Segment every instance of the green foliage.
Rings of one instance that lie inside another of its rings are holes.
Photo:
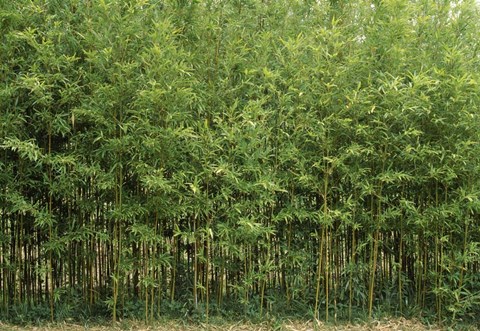
[[[455,1],[176,1],[142,0],[69,1],[19,0],[0,3],[0,316],[21,323],[30,320],[102,317],[155,319],[167,315],[207,321],[211,314],[230,316],[241,313],[251,318],[297,314],[307,318],[348,319],[385,313],[408,316],[413,313],[444,321],[467,320],[477,322],[480,315],[479,280],[480,105],[479,8],[473,0]]]

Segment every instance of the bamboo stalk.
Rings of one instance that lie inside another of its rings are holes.
[[[321,233],[321,238],[319,238],[318,255],[317,261],[318,261],[317,271],[316,286],[315,303],[314,310],[315,314],[315,318],[319,319],[319,312],[318,307],[319,309],[320,291],[321,281],[322,277],[321,276],[323,257],[323,251],[325,236],[325,226],[323,226],[320,231]]]
[[[49,250],[48,259],[48,269],[50,281],[51,282],[50,289],[50,296],[49,294],[50,302],[50,318],[52,323],[54,320],[54,290],[53,267],[53,261],[52,250]],[[48,199],[48,212],[50,219],[48,229],[48,236],[51,241],[53,237],[53,225],[51,224],[53,216],[52,211],[53,213],[53,199],[52,192],[49,192]],[[48,155],[50,156],[52,152],[52,130],[51,123],[49,123],[48,130]],[[52,167],[50,164],[48,171],[49,184],[52,184]]]

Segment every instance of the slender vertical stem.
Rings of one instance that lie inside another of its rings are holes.
[[[353,294],[353,266],[355,265],[356,253],[356,230],[354,226],[352,229],[352,243],[351,254],[351,258],[349,266],[350,270],[349,271],[349,311],[348,313],[349,317],[349,321],[351,321],[352,317]]]
[[[51,282],[50,291],[50,317],[52,323],[54,320],[54,290],[53,267],[53,261],[52,250],[50,249],[48,254],[49,266],[48,268],[50,281]],[[52,210],[53,206],[53,199],[51,189],[50,190],[48,200],[48,212],[50,220],[49,221],[49,226],[48,230],[49,234],[49,239],[52,240],[53,238],[52,220],[53,220]],[[48,155],[51,156],[52,146],[52,131],[51,124],[49,124],[48,129]],[[49,184],[52,185],[52,165],[50,165],[48,170]]]
[[[197,290],[198,282],[198,246],[196,232],[196,226],[197,228],[196,221],[197,223],[196,216],[193,220],[193,225],[194,245],[194,249],[193,256],[194,254],[194,259],[193,272],[194,270],[193,279],[193,294],[194,306],[197,311],[198,307],[198,288]]]
[[[325,236],[325,226],[322,226],[320,230],[321,236],[318,241],[318,255],[317,264],[318,262],[317,270],[316,289],[315,300],[315,304],[314,308],[315,318],[319,319],[319,307],[320,295],[321,279],[322,279],[321,275],[323,259],[323,251]]]

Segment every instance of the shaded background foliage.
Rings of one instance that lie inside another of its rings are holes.
[[[20,321],[37,318],[63,319],[99,316],[155,318],[167,313],[208,318],[209,314],[302,314],[328,319],[345,319],[382,313],[436,316],[437,320],[474,319],[480,315],[479,278],[479,69],[478,8],[473,1],[203,1],[40,1],[1,2],[0,101],[0,191],[1,315]]]

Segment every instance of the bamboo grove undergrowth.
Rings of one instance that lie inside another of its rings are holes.
[[[99,316],[143,318],[148,321],[170,314],[208,319],[213,314],[273,315],[298,313],[331,321],[378,314],[435,316],[439,321],[478,319],[480,315],[480,230],[479,13],[474,1],[415,0],[303,1],[237,0],[233,1],[87,0],[15,0],[0,3],[0,315],[7,319],[58,319]]]

